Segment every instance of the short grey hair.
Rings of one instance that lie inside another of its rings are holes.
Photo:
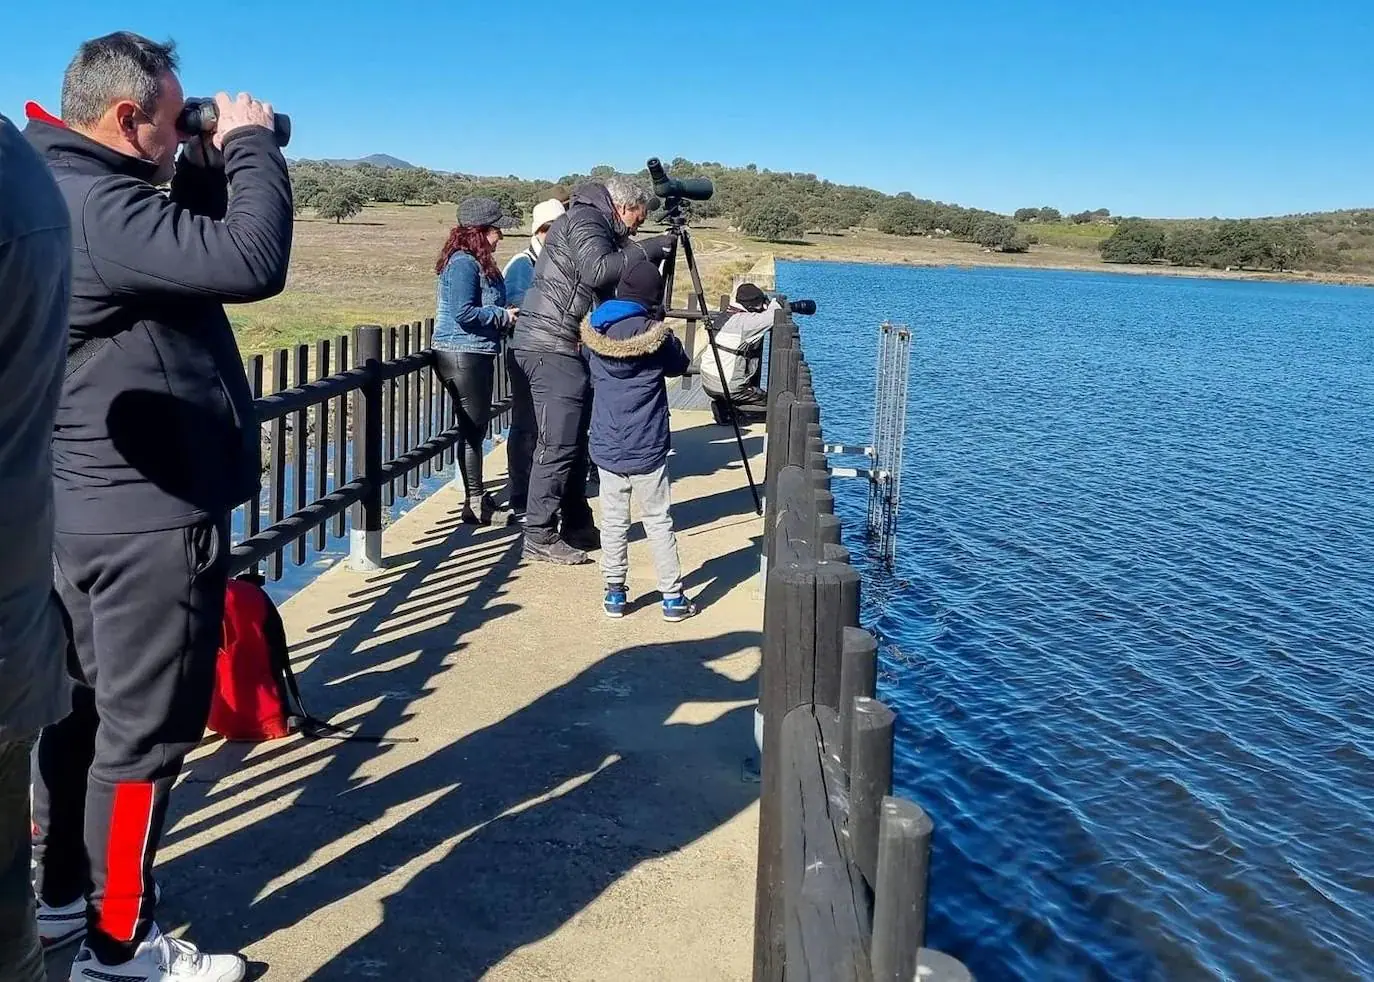
[[[178,66],[174,42],[159,44],[132,32],[120,31],[84,42],[66,69],[61,96],[61,113],[65,123],[87,127],[95,125],[115,101],[126,99],[134,101],[150,117],[155,111],[163,76],[176,71]]]
[[[613,204],[619,208],[626,208],[638,206],[647,206],[650,196],[648,189],[631,177],[623,175],[614,175],[605,180],[605,186],[611,198]]]

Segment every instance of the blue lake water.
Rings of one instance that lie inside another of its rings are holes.
[[[924,269],[786,262],[778,267],[780,290],[817,299],[821,313],[801,321],[829,441],[866,442],[870,435],[877,324],[889,318],[915,331],[897,569],[889,576],[865,560],[865,622],[885,640],[879,695],[899,712],[898,787],[932,814],[936,826],[929,944],[960,956],[982,980],[1374,980],[1374,429],[1374,289],[1051,271]],[[860,482],[836,481],[837,506],[856,554],[867,497]]]

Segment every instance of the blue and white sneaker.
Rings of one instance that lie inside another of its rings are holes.
[[[627,605],[627,594],[626,587],[622,584],[611,584],[606,587],[603,608],[608,617],[619,619],[624,616]]]
[[[698,611],[697,606],[682,594],[665,596],[662,601],[663,618],[669,622],[677,622],[685,620],[695,615]]]

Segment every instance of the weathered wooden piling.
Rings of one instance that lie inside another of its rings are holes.
[[[924,947],[932,823],[916,803],[892,796],[895,714],[876,698],[877,640],[859,625],[860,578],[844,545],[824,449],[820,408],[795,325],[781,313],[774,326],[770,355],[763,576],[765,604],[760,700],[763,723],[754,981],[899,982],[964,982],[973,978],[957,959]]]

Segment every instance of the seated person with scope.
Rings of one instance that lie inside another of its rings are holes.
[[[730,424],[729,406],[733,404],[736,415],[745,420],[761,419],[766,412],[767,393],[760,385],[764,339],[774,323],[775,312],[783,306],[753,283],[742,283],[715,332],[714,343],[720,358],[720,370],[709,347],[702,351],[700,369],[703,386],[710,398],[713,417],[718,425]],[[802,314],[815,313],[815,301],[799,300],[788,305],[791,312]],[[725,385],[721,385],[721,369],[724,373]]]

